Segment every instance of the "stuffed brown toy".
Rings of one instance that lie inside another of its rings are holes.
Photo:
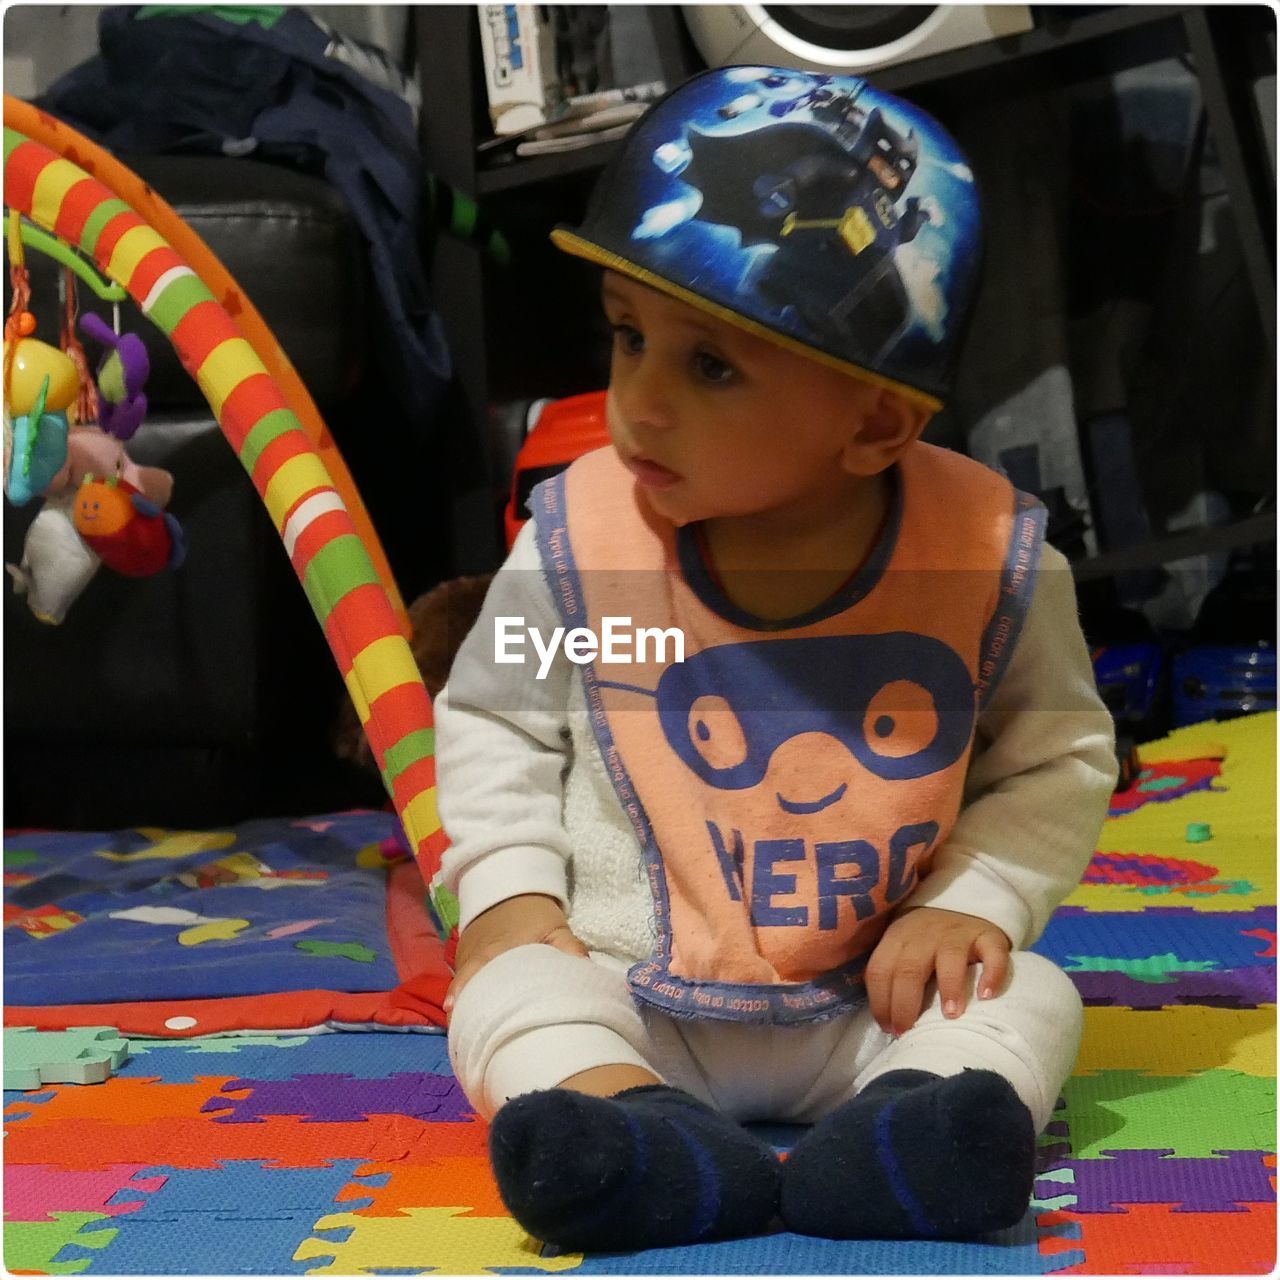
[[[429,695],[434,698],[446,682],[453,659],[462,642],[478,618],[493,574],[457,578],[443,582],[414,601],[407,610],[412,627],[411,650]],[[333,749],[338,756],[376,772],[377,766],[353,705],[345,699],[332,736]]]

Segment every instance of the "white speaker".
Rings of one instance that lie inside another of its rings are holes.
[[[1033,29],[1029,6],[1013,4],[991,5],[871,5],[867,4],[747,5],[684,5],[683,12],[690,34],[709,66],[761,63],[822,71],[858,74]]]

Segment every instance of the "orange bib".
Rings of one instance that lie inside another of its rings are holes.
[[[534,491],[533,506],[542,561],[565,626],[623,638],[582,667],[592,724],[613,785],[645,852],[659,932],[654,954],[628,974],[635,998],[674,1015],[785,1024],[833,1016],[866,999],[861,975],[893,909],[928,870],[931,854],[947,837],[958,813],[977,715],[1011,655],[1030,596],[1043,533],[1045,510],[985,466],[945,450],[916,443],[893,469],[894,498],[881,536],[863,567],[832,599],[803,617],[778,623],[747,616],[722,595],[698,555],[693,534],[654,515],[612,449],[594,451]],[[674,661],[676,630],[683,635],[683,661]]]

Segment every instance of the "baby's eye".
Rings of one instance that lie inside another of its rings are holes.
[[[615,344],[621,352],[627,355],[636,355],[643,351],[644,341],[642,334],[633,327],[623,324],[616,324],[611,326],[613,332]]]
[[[699,377],[705,381],[717,384],[723,384],[732,380],[736,375],[736,370],[726,362],[707,352],[698,352],[694,358],[694,365]]]

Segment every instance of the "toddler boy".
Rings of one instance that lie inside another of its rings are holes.
[[[1110,718],[1096,694],[1065,559],[1042,542],[1044,510],[986,467],[918,439],[946,393],[956,341],[976,284],[979,225],[972,175],[955,143],[920,109],[853,79],[755,67],[709,71],[652,107],[602,176],[581,229],[554,233],[560,247],[605,267],[601,298],[615,337],[607,405],[611,443],[534,490],[533,510],[436,702],[440,810],[452,842],[443,870],[462,917],[449,1032],[452,1062],[469,1099],[492,1122],[490,1152],[503,1201],[532,1234],[569,1249],[632,1249],[763,1232],[778,1215],[789,1230],[838,1238],[967,1236],[1013,1225],[1028,1209],[1037,1131],[1047,1122],[1079,1045],[1081,1002],[1065,974],[1028,949],[1089,860],[1116,776]],[[565,643],[545,664],[502,661],[494,637],[512,621]],[[741,1121],[810,1123],[785,1163]],[[577,644],[625,618],[636,628],[625,654]]]

